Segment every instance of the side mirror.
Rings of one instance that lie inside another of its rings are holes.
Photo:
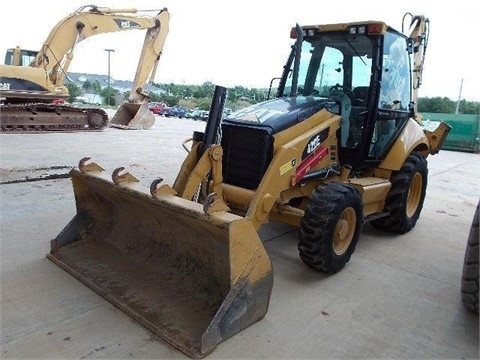
[[[412,38],[408,38],[407,41],[407,49],[406,49],[409,55],[413,54],[414,50],[414,43]]]

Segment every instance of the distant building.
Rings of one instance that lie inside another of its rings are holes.
[[[81,88],[86,80],[92,83],[97,81],[103,89],[108,86],[108,76],[104,75],[81,73],[67,72],[67,78]],[[110,87],[118,90],[122,94],[126,92],[130,92],[133,85],[133,81],[124,80],[120,80],[114,79],[110,76]],[[152,84],[147,84],[144,91],[153,93],[159,95],[167,93],[165,90]]]
[[[84,104],[88,104],[101,105],[103,102],[103,97],[98,94],[90,93],[84,93],[84,95],[75,98],[75,102],[83,103]]]

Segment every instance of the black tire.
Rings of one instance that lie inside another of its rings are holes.
[[[372,225],[382,230],[403,234],[413,229],[419,217],[422,210],[426,192],[428,173],[427,161],[424,156],[416,152],[412,152],[407,158],[401,169],[393,174],[391,178],[392,186],[387,196],[385,204],[385,209],[391,213],[388,216],[372,221]]]
[[[480,201],[477,206],[471,226],[468,240],[465,253],[462,275],[461,288],[461,294],[462,302],[467,309],[478,314],[479,312],[479,211]]]
[[[342,269],[349,260],[354,251],[359,238],[363,220],[363,205],[361,196],[355,188],[341,183],[328,183],[315,189],[300,224],[298,249],[301,258],[305,264],[317,270],[332,274]]]

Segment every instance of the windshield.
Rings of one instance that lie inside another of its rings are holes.
[[[366,92],[370,84],[373,46],[372,42],[367,36],[359,34],[349,34],[345,32],[327,32],[304,38],[302,44],[298,78],[297,95],[329,96],[332,89],[340,89],[344,91],[363,93],[357,97],[366,100]],[[292,83],[292,68],[290,70],[283,93],[285,97],[290,94]]]
[[[20,63],[16,64],[14,58],[15,49],[8,49],[6,53],[5,60],[5,65],[27,66],[28,66],[34,61],[36,56],[38,52],[37,51],[25,50],[21,50],[20,53],[20,57],[19,62]]]

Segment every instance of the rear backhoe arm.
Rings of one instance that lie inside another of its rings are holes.
[[[414,113],[417,114],[418,100],[418,91],[422,83],[423,68],[429,35],[429,19],[422,15],[413,15],[409,13],[404,15],[403,19],[405,22],[405,16],[410,15],[411,19],[409,28],[411,32],[409,37],[413,42],[413,47],[414,61],[412,74],[413,88],[412,99],[414,103]]]

